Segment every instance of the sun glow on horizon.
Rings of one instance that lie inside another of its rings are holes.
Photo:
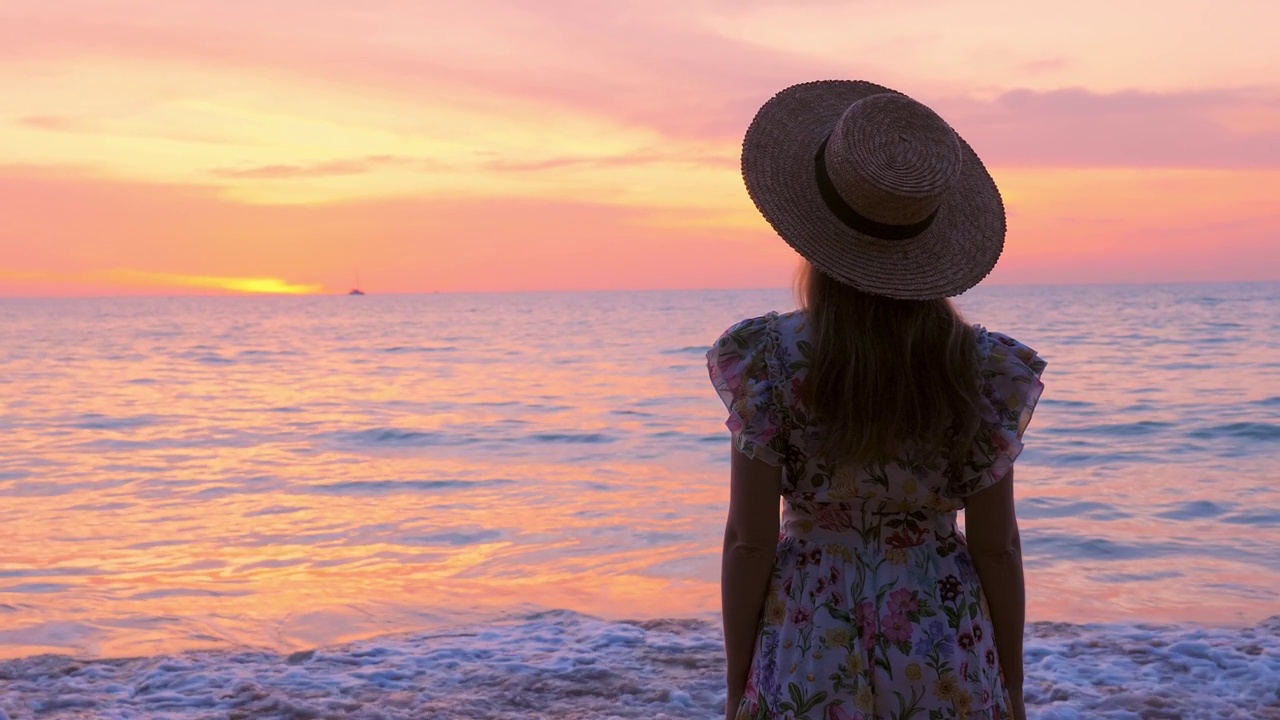
[[[294,295],[319,294],[327,292],[326,286],[318,283],[294,283],[282,278],[268,277],[232,277],[153,272],[124,269],[71,273],[9,271],[0,269],[0,280],[40,286],[57,285],[84,286],[126,292],[143,288],[160,289],[184,289],[197,288],[222,291],[232,294],[285,294]]]

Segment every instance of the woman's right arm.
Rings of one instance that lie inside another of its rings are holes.
[[[1023,638],[1025,615],[1025,592],[1020,540],[1014,505],[1012,468],[1001,481],[966,498],[965,523],[968,546],[991,614],[996,647],[1005,683],[1013,704],[1011,708],[1015,720],[1025,720],[1026,714],[1023,699]]]

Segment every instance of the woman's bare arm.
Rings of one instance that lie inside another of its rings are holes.
[[[1013,474],[1012,469],[1001,481],[967,498],[965,510],[965,523],[968,546],[991,613],[996,646],[1006,686],[1013,702],[1012,710],[1015,720],[1025,720],[1022,692],[1023,686],[1023,639],[1025,616],[1025,592],[1020,540],[1014,504]]]
[[[732,718],[744,693],[759,622],[773,567],[779,532],[779,500],[781,484],[781,469],[743,455],[735,449],[732,453],[730,501],[725,533],[722,566],[722,606],[727,666],[727,689],[726,718]]]

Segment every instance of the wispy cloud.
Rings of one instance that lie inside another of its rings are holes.
[[[655,164],[682,165],[695,165],[725,168],[735,168],[739,158],[728,153],[716,154],[693,152],[683,153],[666,151],[638,150],[630,153],[604,156],[560,156],[528,160],[498,159],[488,161],[483,165],[486,169],[501,172],[541,172],[565,169],[601,169],[631,167]]]
[[[214,169],[211,174],[221,177],[247,179],[284,179],[352,175],[364,174],[387,168],[406,168],[430,170],[439,170],[445,168],[444,164],[430,159],[401,157],[386,155],[372,155],[363,157],[333,160],[308,165],[294,164],[277,164],[238,168],[228,168]]]

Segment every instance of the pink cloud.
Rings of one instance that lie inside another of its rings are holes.
[[[1280,168],[1280,88],[1229,88],[1165,93],[1135,91],[1099,93],[1077,88],[1043,92],[1020,90],[1005,93],[989,102],[959,99],[940,100],[935,105],[991,165],[1050,167],[1218,168],[1237,169]]]
[[[1066,58],[1058,57],[1046,58],[1025,63],[1019,66],[1019,69],[1027,73],[1035,75],[1051,73],[1060,71],[1068,67],[1070,63]]]
[[[577,0],[535,4],[475,0],[464,11],[449,5],[380,0],[355,13],[340,6],[296,0],[275,0],[267,11],[259,4],[188,2],[148,8],[145,23],[132,19],[145,4],[118,1],[76,5],[80,11],[33,9],[0,22],[0,59],[58,58],[105,55],[162,63],[193,63],[334,84],[355,97],[368,94],[420,101],[426,114],[434,104],[460,105],[484,112],[501,112],[514,101],[609,119],[672,138],[719,142],[733,149],[758,105],[783,85],[816,77],[869,76],[910,92],[913,80],[897,76],[891,63],[852,54],[847,61],[804,57],[723,36],[696,22],[693,10],[706,5],[600,3]],[[927,97],[994,164],[1030,166],[1280,168],[1280,86],[1264,88],[1221,88],[1159,93],[1136,90],[1104,94],[1083,89],[1013,90],[983,102],[963,95]],[[32,114],[28,125],[68,131],[82,121]],[[1054,56],[1023,68],[1035,72],[1057,72],[1068,60]],[[325,168],[267,167],[261,172],[305,175]],[[555,168],[560,161],[535,161]],[[201,92],[178,86],[172,92]],[[1241,125],[1234,118],[1257,118]]]
[[[201,64],[223,69],[237,68],[341,85],[354,92],[420,99],[425,102],[493,107],[496,98],[510,98],[604,116],[678,137],[727,139],[739,135],[757,106],[775,90],[793,82],[835,74],[829,63],[728,38],[700,26],[679,5],[638,6],[568,0],[554,3],[516,4],[484,0],[468,3],[466,14],[452,12],[447,6],[382,0],[361,13],[301,0],[278,0],[267,14],[256,4],[185,3],[147,9],[145,23],[134,21],[136,6],[118,2],[120,12],[112,12],[110,5],[84,5],[81,12],[34,11],[0,25],[0,61],[104,55],[145,61]],[[421,34],[414,44],[379,41],[388,28]],[[862,60],[860,71],[873,72],[876,64]]]
[[[33,116],[25,116],[17,118],[17,124],[39,130],[54,132],[65,132],[80,133],[93,132],[94,128],[92,123],[86,119],[62,116],[37,115]]]

